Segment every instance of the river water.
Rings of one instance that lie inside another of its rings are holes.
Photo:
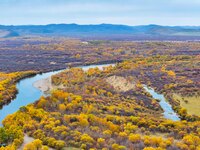
[[[20,80],[17,84],[18,93],[16,96],[16,98],[7,105],[4,106],[0,111],[0,126],[2,126],[2,122],[4,118],[10,114],[12,114],[19,110],[20,107],[25,106],[29,104],[33,103],[41,97],[44,93],[43,93],[37,88],[33,86],[33,82],[34,84],[36,81],[44,79],[63,71],[64,70],[60,70],[58,71],[48,72],[46,73],[38,74],[35,76],[27,78]],[[160,106],[163,108],[164,112],[163,114],[165,118],[175,121],[176,121],[180,120],[178,116],[174,111],[171,106],[166,100],[162,94],[160,94],[156,93],[153,89],[149,88],[146,86],[144,86],[145,90],[151,94],[154,99],[156,99],[160,100]],[[85,71],[86,71],[90,68],[94,68],[97,67],[102,70],[103,68],[104,67],[109,66],[114,64],[106,64],[102,65],[92,65],[79,67],[81,68]]]
[[[163,112],[164,118],[169,119],[175,121],[179,121],[180,119],[178,115],[176,114],[172,108],[172,106],[168,103],[163,94],[161,94],[157,93],[154,89],[151,88],[146,86],[145,84],[144,86],[143,86],[146,91],[151,94],[151,95],[154,99],[158,99],[159,101],[159,103],[164,112],[164,114]]]
[[[2,122],[5,117],[10,114],[12,114],[19,110],[20,107],[25,106],[31,103],[33,103],[40,98],[43,94],[40,90],[34,87],[33,84],[34,83],[39,80],[41,80],[47,78],[60,72],[64,70],[61,70],[57,71],[49,72],[41,74],[37,74],[36,76],[31,77],[20,80],[17,84],[18,93],[16,96],[16,98],[7,105],[4,106],[0,111],[0,126],[2,126]],[[109,66],[114,64],[106,64],[104,65],[95,65],[83,66],[79,67],[81,68],[85,71],[89,69],[89,68],[93,68],[97,67],[102,70],[103,68],[104,67]]]

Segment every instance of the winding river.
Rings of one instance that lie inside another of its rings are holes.
[[[3,107],[0,111],[0,126],[2,126],[2,122],[4,118],[10,114],[12,114],[19,110],[20,107],[25,106],[31,103],[33,103],[40,98],[43,94],[39,89],[33,86],[33,82],[34,83],[39,80],[45,79],[62,71],[64,70],[60,70],[58,71],[48,72],[46,73],[38,74],[35,76],[27,78],[20,80],[17,84],[18,93],[16,96],[16,98],[7,105],[3,106]],[[97,67],[100,69],[107,66],[114,65],[112,64],[107,64],[103,65],[95,65],[83,66],[79,67],[86,71],[87,70],[90,68],[94,68]]]
[[[0,111],[0,126],[2,126],[2,122],[4,118],[10,114],[12,114],[19,110],[20,107],[25,106],[31,103],[33,103],[40,98],[43,94],[39,89],[33,86],[33,82],[34,83],[39,80],[45,79],[62,71],[64,70],[60,70],[58,71],[48,72],[46,73],[38,74],[35,76],[27,78],[20,80],[17,84],[18,93],[16,96],[16,98],[7,105],[4,106]],[[160,100],[160,104],[164,111],[164,117],[168,119],[170,119],[176,121],[180,120],[178,116],[173,110],[171,106],[166,100],[162,94],[159,94],[157,93],[152,89],[145,86],[143,87],[154,97],[152,98],[158,99]],[[90,68],[94,68],[97,67],[100,69],[107,66],[114,65],[112,64],[107,64],[103,65],[92,65],[79,67],[86,71],[87,70]]]
[[[172,108],[172,106],[168,103],[163,94],[161,94],[157,93],[154,89],[151,88],[146,86],[147,85],[143,85],[144,89],[149,93],[151,94],[151,95],[154,99],[158,99],[159,101],[159,103],[164,112],[164,114],[163,112],[164,118],[169,119],[175,121],[179,121],[180,119],[178,115],[176,114]]]

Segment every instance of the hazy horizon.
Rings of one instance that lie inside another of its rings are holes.
[[[75,23],[80,25],[85,24],[100,24],[104,23],[109,24],[120,24],[132,26],[141,25],[146,25],[153,24],[165,26],[199,26],[200,24],[199,15],[200,17],[200,1],[196,0],[191,1],[185,0],[154,0],[152,3],[152,0],[108,0],[110,1],[104,0],[55,0],[13,0],[1,0],[0,3],[0,25],[35,25],[58,24],[62,23],[67,24]]]
[[[200,27],[200,25],[168,25],[152,24],[143,24],[135,25],[121,24],[107,23],[91,24],[87,24],[71,23],[50,23],[48,24],[0,24],[0,26],[40,26],[55,25],[62,25],[60,24],[69,25],[73,25],[71,24],[80,25],[104,25],[102,24],[109,25],[115,25],[130,26],[130,27],[133,26],[131,27],[138,26],[148,26],[152,25],[159,26],[174,27],[182,26],[183,27]]]

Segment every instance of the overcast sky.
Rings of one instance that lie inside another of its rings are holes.
[[[0,0],[0,24],[7,25],[18,25],[37,24],[66,23],[89,24],[93,24],[110,23],[115,24],[138,25],[154,24],[165,25],[191,25],[200,26],[200,0]]]

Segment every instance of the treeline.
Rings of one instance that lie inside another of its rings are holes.
[[[16,93],[17,95],[16,82],[17,82],[21,79],[22,79],[28,76],[34,75],[37,73],[34,71],[28,71],[24,72],[20,72],[10,73],[6,73],[0,72],[0,108],[4,105],[9,103],[13,98],[14,100]]]

